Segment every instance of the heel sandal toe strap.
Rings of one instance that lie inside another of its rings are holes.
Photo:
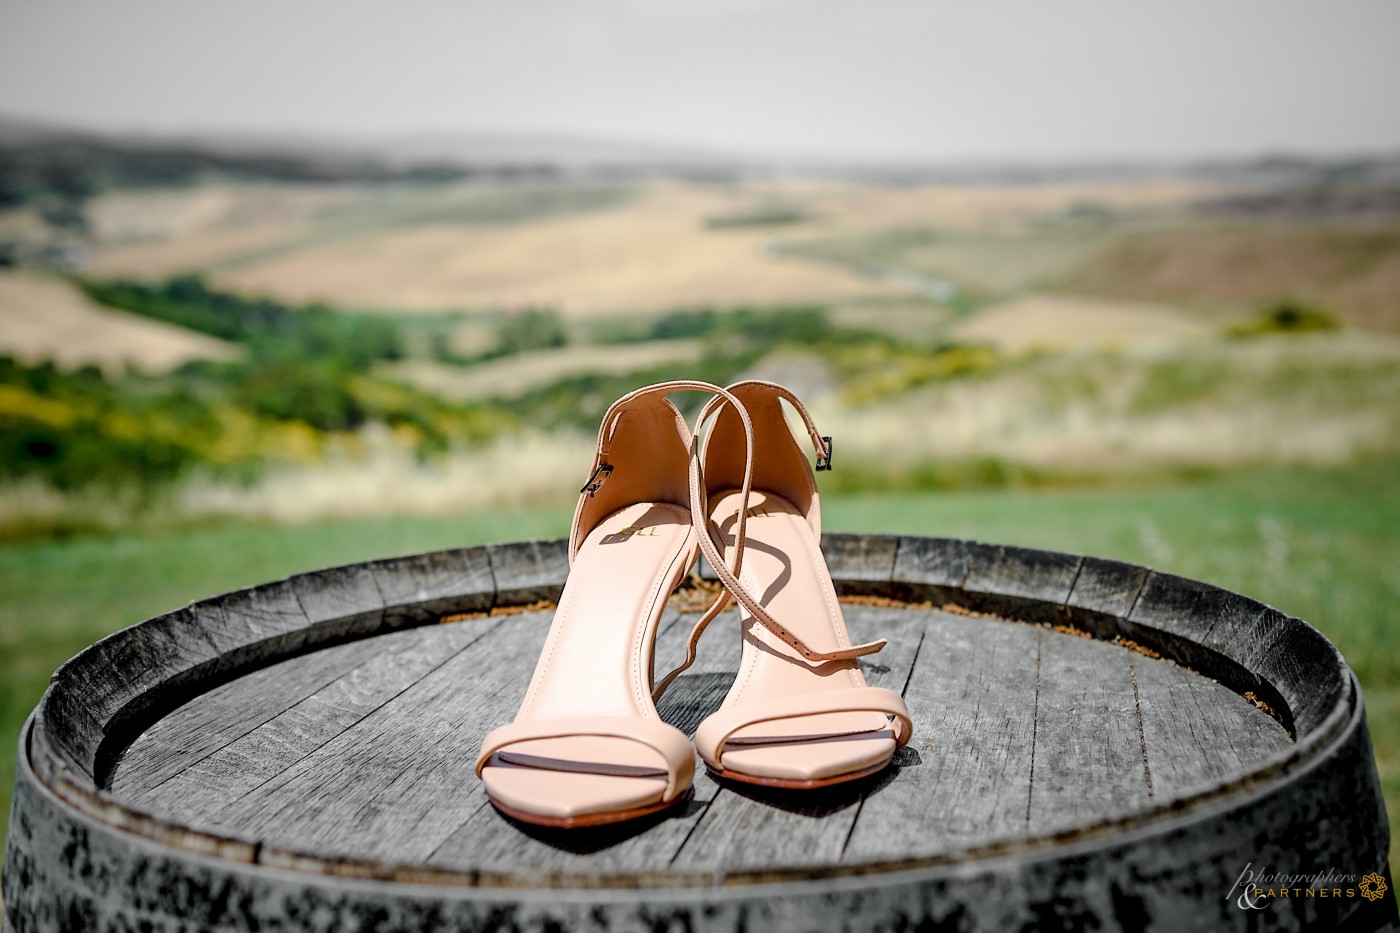
[[[670,799],[681,789],[690,786],[694,771],[694,757],[691,746],[685,735],[673,727],[660,721],[631,716],[586,716],[539,720],[528,720],[513,722],[494,729],[486,735],[475,764],[475,771],[478,777],[492,756],[520,742],[584,736],[625,739],[644,745],[656,752],[666,764],[667,784],[664,799]]]
[[[748,726],[774,721],[833,713],[866,712],[882,713],[892,717],[897,749],[907,744],[912,735],[913,725],[902,695],[885,688],[873,687],[854,688],[769,698],[759,703],[739,704],[730,708],[721,708],[701,723],[695,735],[695,747],[709,764],[720,766],[720,756],[725,744],[735,732]]]

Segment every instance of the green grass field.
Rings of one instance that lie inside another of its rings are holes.
[[[1400,592],[1400,462],[1385,460],[1337,470],[1278,468],[1184,484],[1139,489],[829,496],[824,505],[828,530],[922,533],[1037,546],[1123,559],[1218,583],[1310,620],[1338,645],[1361,677],[1392,821],[1400,811],[1400,632],[1391,617]],[[232,525],[0,547],[0,718],[0,785],[7,814],[18,731],[59,663],[102,635],[193,599],[308,569],[386,555],[492,541],[558,536],[567,532],[568,512],[554,509],[427,519],[360,520],[302,526]]]

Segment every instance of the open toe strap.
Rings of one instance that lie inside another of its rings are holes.
[[[859,712],[883,713],[894,718],[893,727],[897,748],[906,745],[912,734],[913,726],[903,698],[891,690],[875,687],[855,687],[847,689],[833,690],[764,699],[760,702],[738,704],[732,707],[720,709],[702,722],[695,735],[695,746],[705,760],[716,767],[721,765],[720,756],[726,742],[740,729],[760,723],[834,713]]]
[[[475,765],[475,772],[479,777],[492,756],[520,742],[584,736],[623,739],[639,743],[655,751],[666,762],[667,786],[663,799],[671,799],[679,792],[690,786],[694,771],[694,755],[690,744],[683,733],[663,722],[632,716],[586,716],[512,722],[492,730],[485,738]]]

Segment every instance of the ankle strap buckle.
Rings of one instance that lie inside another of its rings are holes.
[[[831,471],[832,465],[833,438],[830,436],[822,436],[822,440],[826,446],[825,455],[816,457],[815,471]]]
[[[614,468],[611,464],[599,463],[584,486],[579,489],[580,494],[587,493],[591,498],[600,489],[604,481],[613,473]]]

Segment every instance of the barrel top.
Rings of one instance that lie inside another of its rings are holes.
[[[36,775],[68,803],[117,826],[190,852],[309,871],[508,887],[564,885],[687,886],[861,873],[1093,845],[1145,826],[1199,812],[1303,765],[1355,712],[1353,680],[1340,655],[1311,626],[1237,594],[1126,564],[946,539],[827,535],[824,542],[854,639],[889,638],[887,649],[860,661],[870,683],[903,692],[915,724],[915,737],[886,772],[866,781],[805,793],[770,791],[697,777],[693,797],[672,815],[590,831],[549,831],[508,821],[487,803],[471,766],[483,733],[513,716],[537,657],[568,565],[562,542],[529,542],[418,555],[322,571],[207,600],[108,637],[60,668],[37,713],[28,753]],[[724,699],[738,661],[737,616],[723,615],[702,644],[700,660],[662,699],[662,717],[688,733]],[[679,662],[699,593],[681,591],[668,607],[658,639],[657,670]]]

